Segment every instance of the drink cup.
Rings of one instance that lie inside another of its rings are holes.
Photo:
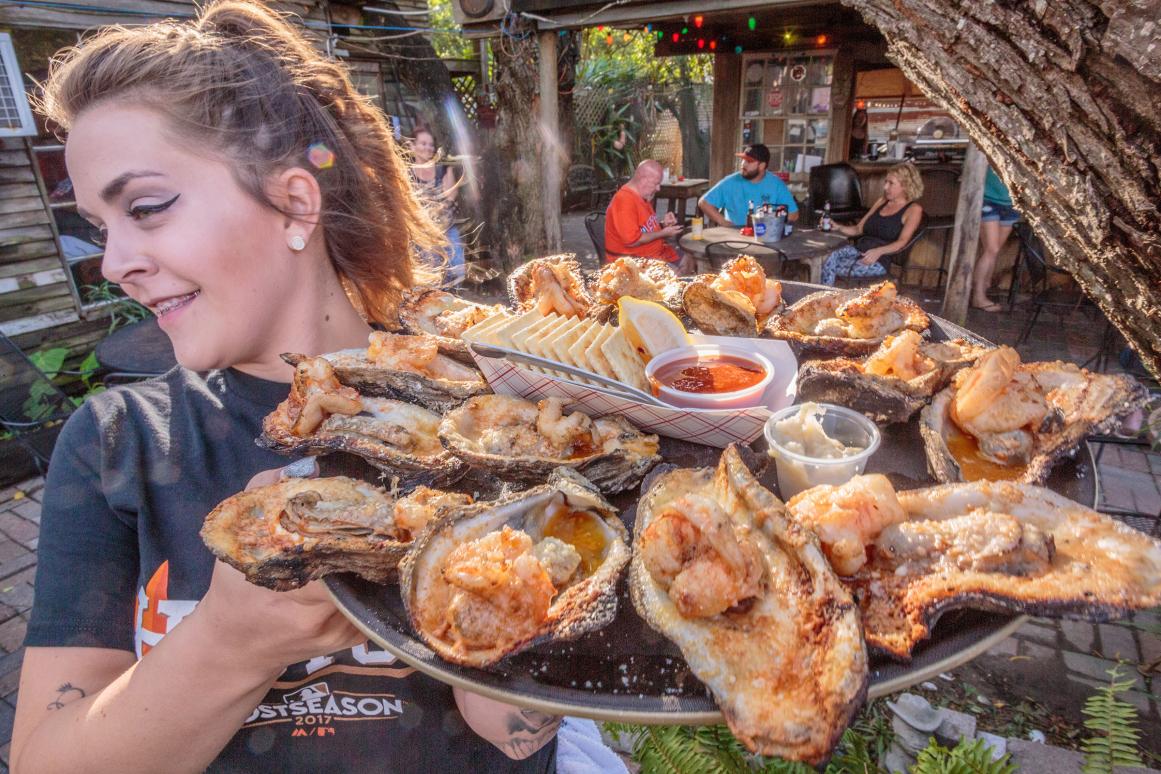
[[[703,217],[695,217],[691,219],[691,234],[694,239],[702,239],[704,224]]]

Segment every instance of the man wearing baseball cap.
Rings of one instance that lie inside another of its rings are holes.
[[[767,170],[770,159],[769,149],[764,144],[752,144],[736,155],[741,159],[740,171],[723,178],[700,199],[698,205],[701,212],[716,226],[739,227],[745,225],[750,201],[757,210],[764,204],[787,206],[789,222],[798,220],[797,204],[786,185],[775,175]]]

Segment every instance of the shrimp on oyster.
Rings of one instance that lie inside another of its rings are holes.
[[[809,295],[792,305],[767,328],[770,336],[787,340],[801,355],[813,357],[858,356],[870,354],[880,347],[887,336],[907,330],[923,333],[929,326],[929,318],[915,302],[898,294],[893,281],[883,281],[869,288],[840,291],[826,291]]]
[[[571,639],[609,624],[615,616],[617,604],[616,586],[619,574],[629,559],[627,533],[615,509],[585,479],[565,468],[550,474],[547,484],[513,495],[501,501],[445,512],[422,534],[402,564],[400,575],[402,597],[412,625],[424,640],[443,660],[483,668],[542,641]]]
[[[1102,432],[1115,424],[1118,418],[1144,403],[1145,389],[1129,376],[1094,374],[1069,363],[1022,363],[1016,350],[1003,346],[984,354],[972,367],[958,373],[952,385],[937,395],[921,415],[921,429],[930,469],[941,482],[982,479],[1009,479],[1032,483],[1044,482],[1055,462],[1074,452],[1087,435]]]
[[[668,593],[679,613],[687,618],[717,615],[759,595],[764,574],[762,557],[752,542],[738,539],[734,526],[718,502],[708,497],[691,494],[676,501],[657,516],[641,534],[638,549],[649,573]]]
[[[613,415],[595,419],[580,411],[564,412],[565,401],[559,398],[547,398],[535,403],[514,396],[486,395],[473,398],[445,417],[440,428],[440,437],[446,447],[473,467],[496,474],[506,480],[530,483],[541,481],[552,469],[563,466],[574,468],[606,492],[617,492],[634,485],[659,460],[657,435],[642,434],[622,417]]]
[[[593,301],[585,287],[578,262],[570,255],[561,255],[530,260],[511,273],[508,282],[508,290],[511,301],[519,313],[536,309],[541,315],[558,314],[564,317],[587,317]]]
[[[925,405],[933,394],[947,385],[955,373],[975,361],[988,347],[962,339],[939,342],[928,341],[913,330],[905,329],[886,337],[880,347],[863,360],[840,358],[807,361],[802,364],[798,377],[798,394],[800,399],[837,404],[860,411],[877,423],[904,422]]]
[[[1008,482],[981,481],[896,492],[882,475],[856,477],[840,487],[820,486],[801,494],[786,504],[791,517],[814,532],[860,604],[868,646],[906,660],[916,644],[927,636],[943,611],[965,607],[1101,621],[1161,603],[1161,542],[1044,488]]]
[[[714,335],[754,336],[769,317],[782,307],[781,283],[767,277],[764,269],[756,259],[750,256],[741,255],[726,262],[717,275],[703,275],[696,278],[686,288],[682,298],[685,311],[703,333]]]
[[[491,391],[480,370],[441,353],[438,338],[430,335],[405,335],[374,331],[369,335],[368,348],[343,350],[321,356],[331,364],[338,379],[342,384],[355,388],[363,395],[393,398],[416,403],[432,410],[442,412],[457,406],[470,396]],[[299,354],[284,354],[283,359],[295,366],[307,356]]]

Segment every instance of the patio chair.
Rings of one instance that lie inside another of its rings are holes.
[[[826,202],[830,202],[832,219],[839,222],[856,222],[866,214],[867,210],[862,201],[860,180],[857,173],[852,166],[846,163],[816,165],[811,169],[809,177],[809,202],[806,213],[812,226],[817,223],[817,216],[823,209]]]
[[[71,399],[54,383],[6,336],[0,333],[0,426],[14,437],[28,453],[42,475],[46,472],[60,427],[75,408]]]
[[[836,277],[836,286],[847,287],[875,284],[887,278],[894,279],[898,285],[902,285],[907,273],[910,263],[912,249],[926,234],[929,228],[928,223],[928,215],[924,213],[912,237],[904,246],[894,253],[884,256],[890,260],[887,276],[861,277],[853,277],[849,273],[845,274],[840,273]]]
[[[1157,455],[1157,440],[1147,429],[1133,436],[1109,435],[1097,435],[1089,437],[1088,442],[1098,446],[1095,459],[1098,466],[1107,447],[1116,446],[1137,451],[1149,455]],[[1156,513],[1137,511],[1103,504],[1097,509],[1102,513],[1112,516],[1137,529],[1154,537],[1161,537],[1161,509]],[[1161,411],[1161,391],[1150,389],[1150,398],[1145,407],[1145,419],[1146,427],[1157,412]]]
[[[592,166],[582,165],[576,165],[569,168],[566,179],[563,210],[567,210],[578,206],[588,210],[595,209],[598,191],[596,170]]]
[[[1013,306],[1018,297],[1021,266],[1032,281],[1032,286],[1035,290],[1030,302],[1031,313],[1022,331],[1014,343],[1017,347],[1026,342],[1044,310],[1063,315],[1069,314],[1088,307],[1095,308],[1068,272],[1049,263],[1042,241],[1035,235],[1030,225],[1023,221],[1015,223],[1014,230],[1019,240],[1019,251],[1013,269],[1013,278],[1008,300]],[[1054,276],[1069,277],[1069,284],[1061,289],[1050,280]]]
[[[785,253],[775,247],[756,245],[750,242],[725,240],[708,244],[706,248],[706,259],[714,272],[719,271],[727,261],[740,255],[748,255],[756,259],[770,278],[783,278],[785,271],[791,268],[788,263],[796,267],[799,262],[790,262]]]
[[[606,259],[605,236],[605,211],[595,211],[587,214],[584,219],[585,227],[592,242],[600,263],[604,263]]]

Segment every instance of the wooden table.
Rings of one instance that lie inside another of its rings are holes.
[[[727,227],[712,227],[703,230],[702,239],[694,239],[691,234],[684,234],[680,239],[681,248],[700,260],[704,258],[708,245],[715,242],[730,241],[747,242],[757,246],[777,249],[783,252],[789,260],[799,261],[809,266],[811,283],[820,283],[822,263],[831,252],[848,243],[848,239],[837,232],[824,232],[795,226],[792,234],[774,243],[766,243],[752,236],[742,236],[739,229]]]
[[[686,202],[687,198],[698,198],[708,190],[709,179],[702,179],[689,178],[682,180],[672,179],[668,182],[661,185],[656,196],[660,198],[665,198],[669,200],[669,212],[675,213],[679,224],[685,225]]]

